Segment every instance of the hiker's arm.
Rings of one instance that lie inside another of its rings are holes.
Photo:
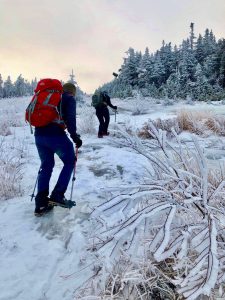
[[[72,96],[68,96],[62,100],[62,106],[63,120],[64,120],[67,127],[67,129],[72,139],[76,145],[77,149],[78,148],[82,146],[82,141],[80,138],[80,134],[79,136],[76,132],[76,102],[74,97]]]
[[[74,139],[76,135],[76,104],[75,100],[73,96],[68,95],[68,96],[65,97],[62,102],[62,116],[65,123],[67,127],[67,129],[72,139]]]
[[[116,111],[117,107],[117,106],[112,105],[111,100],[110,102],[110,97],[107,95],[105,95],[105,99],[104,103],[105,101],[107,105],[113,109],[115,109]]]

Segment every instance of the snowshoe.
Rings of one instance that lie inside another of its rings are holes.
[[[39,217],[44,215],[48,213],[53,210],[54,206],[50,204],[46,205],[48,206],[40,207],[36,207],[34,213],[35,216]]]
[[[37,194],[35,198],[35,208],[34,215],[37,216],[41,216],[51,211],[54,207],[54,206],[49,204],[48,191],[42,191]]]
[[[71,209],[72,207],[76,206],[76,202],[74,201],[68,200],[65,198],[60,199],[62,200],[56,200],[52,198],[50,198],[49,203],[51,205],[55,206],[59,206],[65,208]]]

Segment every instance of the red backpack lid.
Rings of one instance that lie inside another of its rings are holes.
[[[36,88],[35,91],[34,89],[35,93],[43,91],[48,89],[49,90],[54,90],[58,91],[62,93],[63,92],[63,88],[61,82],[57,79],[52,79],[49,78],[45,79],[41,79],[38,83]]]

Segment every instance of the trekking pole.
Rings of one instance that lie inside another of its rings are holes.
[[[115,110],[115,124],[116,122],[116,118],[117,110]]]
[[[35,195],[35,192],[38,181],[39,176],[41,171],[41,167],[40,166],[38,173],[35,183],[34,187],[33,192],[30,196],[31,196],[31,201],[32,201]]]
[[[71,188],[70,201],[72,201],[73,190],[74,186],[74,181],[76,180],[75,176],[76,170],[76,166],[78,155],[78,149],[76,146],[76,155],[75,153],[76,157],[76,158],[73,171],[72,184]]]

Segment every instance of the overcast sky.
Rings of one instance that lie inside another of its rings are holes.
[[[152,53],[159,48],[163,39],[167,42],[179,45],[183,39],[189,35],[191,21],[195,23],[195,34],[203,33],[206,28],[212,29],[217,38],[225,38],[225,0],[37,0],[0,0],[0,72],[5,80],[9,74],[14,81],[21,73],[27,79],[52,77],[66,81],[73,68],[79,86],[86,92],[93,92],[97,87],[113,78],[112,72],[118,70],[129,47],[139,51],[143,51],[147,45]]]

